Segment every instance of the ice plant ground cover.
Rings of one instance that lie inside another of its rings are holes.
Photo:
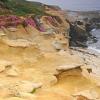
[[[34,16],[36,17],[30,16],[24,17],[13,15],[3,15],[1,16],[0,17],[0,28],[5,27],[5,28],[10,27],[17,27],[18,25],[22,25],[24,27],[28,27],[26,26],[30,25],[34,27],[40,31],[43,32],[47,31],[46,30],[43,23],[42,23],[40,19],[41,19],[42,15],[41,17]],[[57,19],[53,16],[48,16],[44,18],[49,22],[49,23],[55,27],[57,27],[58,23]]]

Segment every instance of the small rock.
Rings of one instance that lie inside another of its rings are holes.
[[[29,100],[36,100],[36,96],[34,94],[28,93],[20,92],[18,96],[18,97]]]
[[[61,49],[58,53],[60,54],[58,55],[65,56],[66,55],[66,51],[62,50]]]
[[[0,60],[0,72],[1,72],[5,71],[6,67],[11,66],[13,64],[11,62],[4,60]]]
[[[52,76],[51,80],[50,78],[50,85],[53,85],[57,83],[58,81],[56,77],[55,76]]]
[[[6,71],[7,76],[10,76],[15,77],[19,75],[18,70],[17,68],[13,67],[12,67]]]
[[[53,41],[52,44],[56,50],[59,50],[63,49],[62,44],[58,41]]]
[[[67,70],[77,68],[83,66],[79,64],[67,64],[65,65],[60,66],[56,69],[59,71]]]
[[[93,67],[92,69],[92,73],[97,74],[95,75],[100,76],[100,67]]]
[[[13,27],[9,27],[8,30],[12,32],[16,32],[17,30],[17,28]]]
[[[22,93],[23,92],[29,93],[33,91],[33,89],[36,89],[41,87],[43,85],[40,83],[35,83],[28,81],[21,81],[19,84],[19,89]]]

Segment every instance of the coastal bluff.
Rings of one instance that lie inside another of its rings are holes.
[[[10,0],[4,1],[0,0],[0,6],[3,10],[2,14],[3,13],[0,17],[0,100],[100,100],[100,74],[99,70],[100,60],[100,56],[94,54],[90,52],[85,48],[79,47],[71,47],[70,44],[70,23],[66,20],[64,15],[64,11],[58,7],[46,5],[39,3],[35,2],[35,7],[33,2],[29,2],[24,0]],[[14,3],[12,10],[11,8],[11,3]],[[4,15],[5,10],[8,14]],[[28,7],[27,9],[25,8],[27,3]],[[19,5],[16,9],[16,4]],[[6,5],[4,5],[5,3],[6,1]]]

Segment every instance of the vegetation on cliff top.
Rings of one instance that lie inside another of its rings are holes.
[[[44,9],[44,5],[40,3],[36,2],[34,2],[23,0],[0,0],[0,7],[1,11],[0,9],[0,15],[10,14],[19,15],[23,16],[29,14],[34,14],[32,13],[39,15],[44,15],[45,14]]]

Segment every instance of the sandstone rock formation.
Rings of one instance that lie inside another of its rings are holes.
[[[96,82],[93,77],[93,76],[98,75],[99,77],[99,68],[98,66],[100,62],[98,57],[93,55],[90,55],[90,53],[82,52],[86,50],[84,50],[81,52],[75,50],[69,49],[69,34],[70,26],[68,22],[67,23],[63,15],[63,11],[50,9],[48,7],[48,11],[46,11],[47,15],[39,16],[34,17],[33,14],[31,17],[31,14],[28,18],[24,17],[21,17],[21,20],[27,21],[28,25],[23,26],[22,23],[15,27],[12,26],[8,27],[4,27],[5,25],[0,29],[0,98],[4,100],[76,100],[84,100],[93,99],[95,100],[100,98],[98,95],[100,94],[97,90],[98,89]],[[40,23],[36,23],[36,26],[34,25],[34,21]],[[91,87],[93,91],[91,94]],[[16,15],[12,17],[16,18]],[[32,23],[29,23],[31,19]],[[88,92],[86,91],[84,90],[88,90]],[[100,82],[100,80],[97,81]],[[93,67],[96,66],[95,68]]]

